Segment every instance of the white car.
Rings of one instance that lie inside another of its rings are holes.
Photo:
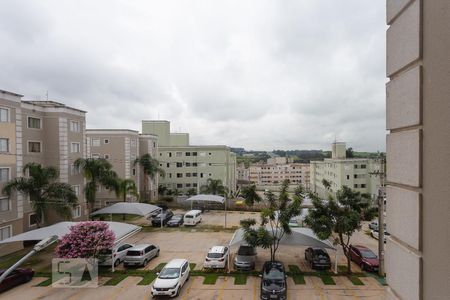
[[[181,289],[185,282],[189,280],[189,275],[190,269],[188,260],[184,259],[174,259],[165,265],[165,267],[158,274],[158,276],[152,286],[151,291],[152,296],[166,296],[175,297],[179,295]]]
[[[225,268],[227,264],[228,261],[229,251],[228,247],[222,246],[212,246],[214,247],[210,248],[204,262],[204,268],[212,268],[210,269],[219,268]]]
[[[114,266],[116,267],[122,262],[123,262],[128,250],[134,246],[133,244],[123,243],[125,244],[118,245],[116,246],[112,249],[105,250],[100,253],[98,260],[100,266],[112,266],[112,258],[114,261]]]
[[[376,239],[378,240],[379,238],[379,231],[377,230],[372,230],[371,232],[371,236]],[[386,242],[386,238],[390,236],[390,234],[389,233],[385,231],[384,234],[383,238],[384,242],[385,244]]]

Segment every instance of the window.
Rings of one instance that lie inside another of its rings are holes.
[[[0,108],[0,122],[9,122],[9,109],[5,108]]]
[[[210,156],[213,154],[210,152],[209,155]]]
[[[100,158],[100,154],[91,154],[91,157],[94,159],[99,159]]]
[[[9,226],[4,227],[0,228],[0,241],[4,240],[10,237],[11,237],[11,228],[13,227]]]
[[[166,163],[166,167],[169,168],[170,167],[170,163]]]
[[[358,169],[358,165],[355,164],[354,167],[354,169]]]
[[[169,173],[169,178],[172,178],[172,173]],[[159,175],[162,176],[162,174]]]
[[[99,147],[100,145],[100,139],[98,138],[93,138],[91,141],[91,145],[94,147]]]
[[[186,177],[191,177],[191,173],[186,173]]]
[[[186,189],[187,188],[191,187],[191,184],[190,183],[186,183],[185,187],[186,185]]]
[[[362,164],[361,167],[361,169],[366,169],[366,165],[364,164]]]
[[[194,167],[197,167],[198,165],[195,161],[193,164]]]
[[[177,168],[181,168],[183,165],[184,164],[180,163],[177,162],[176,164]]]
[[[132,175],[135,176],[136,174],[136,170],[134,167],[132,170]]]
[[[81,206],[78,205],[78,206],[72,209],[72,218],[79,218],[81,215]]]
[[[183,176],[183,174],[181,173],[177,173],[177,178],[182,178]]]
[[[78,132],[82,131],[80,129],[80,122],[76,121],[70,121],[69,123],[69,127],[71,132]]]
[[[9,152],[9,139],[5,138],[0,138],[0,152]]]
[[[177,186],[177,188],[183,188],[183,184],[178,183]]]
[[[0,212],[2,212],[9,211],[10,209],[10,201],[9,199],[5,197],[6,198],[0,198]]]
[[[168,154],[169,157],[172,157],[172,153],[170,151]]]
[[[191,153],[189,152],[187,152],[186,151],[185,156],[191,156]]]
[[[10,172],[9,168],[0,168],[0,182],[8,182],[9,180],[9,172]]]
[[[354,188],[358,188],[358,184],[354,184]]]
[[[186,162],[185,165],[186,167],[190,167],[191,165],[191,163],[190,162]]]
[[[350,179],[350,175],[346,175],[346,179],[349,180]]]
[[[176,152],[176,157],[182,157],[182,152]]]
[[[35,214],[30,214],[29,217],[29,227],[31,227],[37,225],[37,214],[33,213]]]
[[[197,152],[192,152],[192,156],[197,156]]]
[[[41,120],[40,118],[28,117],[28,128],[39,129],[41,129]]]
[[[201,173],[200,174],[200,178],[203,178],[203,175],[205,174]]]
[[[361,188],[366,188],[366,184],[361,184]]]
[[[157,147],[156,146],[156,142],[153,142],[153,148]]]
[[[193,183],[193,187],[197,187],[197,183]]]
[[[71,153],[80,153],[80,143],[71,143]]]
[[[78,195],[79,197],[80,187],[79,185],[78,185],[73,185],[72,188],[74,191],[77,197]]]
[[[104,144],[109,144],[110,142],[110,140],[108,139],[104,139]]]
[[[80,169],[74,165],[71,165],[71,175],[79,175],[80,173]]]
[[[193,178],[194,177],[197,177],[198,174],[196,173],[192,173]]]
[[[41,142],[31,141],[29,141],[28,144],[28,152],[33,153],[40,153],[41,151]]]

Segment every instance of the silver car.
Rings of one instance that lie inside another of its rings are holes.
[[[140,244],[128,249],[126,256],[124,258],[124,267],[131,266],[146,266],[151,259],[158,256],[160,251],[159,247],[154,245],[148,244]]]
[[[256,257],[257,255],[256,248],[248,245],[241,245],[239,248],[237,253],[234,259],[234,266],[236,270],[253,270],[255,267]]]

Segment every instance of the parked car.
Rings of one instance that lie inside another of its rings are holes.
[[[286,275],[284,267],[281,262],[273,261],[268,261],[264,263],[262,275],[260,291],[261,299],[274,299],[285,300],[287,296],[287,286]]]
[[[376,239],[378,240],[379,238],[379,231],[377,228],[376,230],[372,230],[371,232],[371,236]],[[391,235],[386,231],[384,231],[384,236],[383,238],[385,244],[386,242],[386,238]]]
[[[298,222],[297,217],[294,217],[290,219],[288,224],[290,228],[291,227],[300,227],[300,226]]]
[[[114,249],[103,250],[100,254],[98,260],[98,264],[101,266],[111,266],[112,264],[112,258],[114,261],[114,266],[118,266],[122,261],[123,263],[124,258],[126,255],[128,250],[134,246],[135,245],[126,243],[124,244],[118,245],[113,248]]]
[[[248,245],[241,245],[238,250],[234,259],[234,268],[237,270],[253,270],[255,267],[256,257],[257,255],[256,248],[252,246]]]
[[[149,219],[150,219],[154,218],[162,212],[162,211],[161,207],[160,209],[158,209],[149,214],[148,220]]]
[[[11,272],[0,284],[0,292],[3,292],[10,289],[14,287],[30,281],[33,277],[35,272],[31,269],[26,269],[18,268]],[[0,275],[2,275],[6,270],[7,269],[0,269]]]
[[[327,253],[325,249],[321,248],[314,248],[310,247],[305,250],[305,260],[310,263],[311,269],[327,269],[331,268],[331,262],[329,254]]]
[[[202,220],[202,211],[200,210],[190,210],[192,211],[188,211],[184,216],[184,225],[187,226],[194,226],[201,222]]]
[[[379,265],[379,260],[376,254],[374,253],[368,248],[364,246],[358,245],[350,245],[350,252],[351,260],[360,266],[361,270],[373,271],[374,272],[378,271]]]
[[[177,227],[181,226],[184,222],[183,219],[183,215],[179,214],[175,215],[173,215],[171,219],[167,222],[167,226],[170,227]]]
[[[188,260],[184,259],[174,259],[165,265],[165,267],[158,274],[158,276],[152,286],[151,291],[152,296],[166,296],[175,297],[179,295],[181,289],[185,282],[189,280],[189,275],[190,269]]]
[[[125,267],[130,266],[146,266],[151,259],[158,256],[160,251],[159,247],[155,245],[147,244],[140,244],[128,249],[123,261]]]
[[[378,221],[372,221],[369,225],[369,229],[372,230],[378,230]],[[384,227],[386,230],[386,225],[384,222]]]
[[[222,246],[212,246],[214,247],[210,248],[204,262],[204,268],[212,268],[210,269],[219,268],[225,268],[227,264],[229,254],[229,250],[228,247]]]
[[[152,226],[156,227],[161,226],[161,221],[164,227],[167,223],[172,217],[174,215],[172,211],[170,210],[165,210],[152,219]]]

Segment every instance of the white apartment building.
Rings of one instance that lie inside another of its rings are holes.
[[[332,158],[325,159],[324,161],[310,161],[310,190],[317,193],[321,198],[327,198],[329,194],[335,195],[338,190],[344,185],[362,193],[368,193],[375,197],[378,193],[378,189],[380,185],[380,177],[371,174],[381,170],[379,162],[373,159],[357,158],[346,158],[346,143],[336,142],[332,144]],[[330,183],[330,192],[325,188],[323,184],[324,179]]]

